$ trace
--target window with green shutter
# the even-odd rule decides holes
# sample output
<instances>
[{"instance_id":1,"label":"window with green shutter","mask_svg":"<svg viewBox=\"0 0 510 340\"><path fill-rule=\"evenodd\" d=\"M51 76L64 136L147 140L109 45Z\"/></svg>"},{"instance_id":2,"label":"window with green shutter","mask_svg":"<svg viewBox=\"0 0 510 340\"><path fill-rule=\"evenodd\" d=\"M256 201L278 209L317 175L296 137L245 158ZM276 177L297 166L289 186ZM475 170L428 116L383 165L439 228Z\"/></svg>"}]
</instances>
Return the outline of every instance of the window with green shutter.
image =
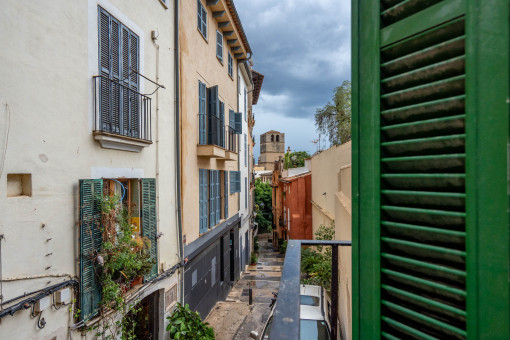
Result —
<instances>
[{"instance_id":1,"label":"window with green shutter","mask_svg":"<svg viewBox=\"0 0 510 340\"><path fill-rule=\"evenodd\" d=\"M428 339L509 338L509 248L507 180L506 176L508 127L508 3L470 0L391 1L384 0L376 2L353 1L353 123L353 234L353 339L398 338Z\"/></svg>"},{"instance_id":2,"label":"window with green shutter","mask_svg":"<svg viewBox=\"0 0 510 340\"><path fill-rule=\"evenodd\" d=\"M101 203L103 181L100 179L88 179L79 181L80 193L80 292L79 296L80 300L80 320L87 320L93 317L97 314L101 297L101 286L96 272L100 269L95 266L93 258L95 252L101 250L102 240L101 217Z\"/></svg>"},{"instance_id":3,"label":"window with green shutter","mask_svg":"<svg viewBox=\"0 0 510 340\"><path fill-rule=\"evenodd\" d=\"M142 235L151 241L150 250L151 259L155 260L150 274L145 277L145 281L150 280L158 275L158 244L157 235L158 231L157 226L156 197L156 180L152 178L143 178L141 181L141 195L142 199L141 208L141 221Z\"/></svg>"}]
</instances>

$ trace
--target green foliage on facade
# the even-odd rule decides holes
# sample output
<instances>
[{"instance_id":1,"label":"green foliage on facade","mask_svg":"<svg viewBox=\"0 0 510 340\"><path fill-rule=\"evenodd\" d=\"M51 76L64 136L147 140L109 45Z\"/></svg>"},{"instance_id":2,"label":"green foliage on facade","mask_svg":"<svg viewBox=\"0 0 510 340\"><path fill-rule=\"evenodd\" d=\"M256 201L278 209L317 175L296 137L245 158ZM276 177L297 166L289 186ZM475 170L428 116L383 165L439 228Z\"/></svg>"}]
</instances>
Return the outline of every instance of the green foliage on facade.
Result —
<instances>
[{"instance_id":1,"label":"green foliage on facade","mask_svg":"<svg viewBox=\"0 0 510 340\"><path fill-rule=\"evenodd\" d=\"M166 328L169 333L170 339L195 340L214 340L215 338L213 328L207 323L202 321L199 313L191 311L188 304L182 306L178 301L174 310L171 316L168 316L169 323Z\"/></svg>"},{"instance_id":2,"label":"green foliage on facade","mask_svg":"<svg viewBox=\"0 0 510 340\"><path fill-rule=\"evenodd\" d=\"M272 231L272 222L273 218L272 207L272 189L270 185L266 183L263 183L259 178L255 182L254 196L255 204L255 208L257 215L255 220L258 224L259 228L259 233L264 233Z\"/></svg>"},{"instance_id":3,"label":"green foliage on facade","mask_svg":"<svg viewBox=\"0 0 510 340\"><path fill-rule=\"evenodd\" d=\"M331 247L327 247L317 246L315 250L311 248L306 248L302 250L301 257L301 270L304 277L301 281L302 284L318 285L323 287L330 292L331 286L332 264L332 251ZM315 240L332 240L334 237L334 225L333 223L329 226L320 225L319 229L315 233Z\"/></svg>"},{"instance_id":4,"label":"green foliage on facade","mask_svg":"<svg viewBox=\"0 0 510 340\"><path fill-rule=\"evenodd\" d=\"M328 102L325 106L317 109L315 115L315 124L318 132L326 136L330 143L334 145L338 145L346 142L351 139L351 81L345 80L342 85L334 89L334 94L332 98L332 102Z\"/></svg>"}]
</instances>

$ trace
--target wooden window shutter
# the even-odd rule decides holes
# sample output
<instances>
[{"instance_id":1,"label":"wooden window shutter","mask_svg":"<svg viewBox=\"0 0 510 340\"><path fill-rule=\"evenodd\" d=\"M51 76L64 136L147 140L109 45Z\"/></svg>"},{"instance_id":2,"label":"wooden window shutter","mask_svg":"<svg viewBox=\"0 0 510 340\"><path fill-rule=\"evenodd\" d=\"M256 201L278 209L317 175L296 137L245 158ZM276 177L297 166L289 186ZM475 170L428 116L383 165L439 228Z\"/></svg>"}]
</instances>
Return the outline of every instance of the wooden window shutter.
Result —
<instances>
[{"instance_id":1,"label":"wooden window shutter","mask_svg":"<svg viewBox=\"0 0 510 340\"><path fill-rule=\"evenodd\" d=\"M208 213L207 182L207 169L199 169L199 211L200 209L199 216L199 233L201 234L206 232L208 227L208 221L207 217Z\"/></svg>"},{"instance_id":2,"label":"wooden window shutter","mask_svg":"<svg viewBox=\"0 0 510 340\"><path fill-rule=\"evenodd\" d=\"M215 205L216 211L216 224L218 224L220 220L221 204L221 198L220 179L220 172L219 170L215 170L215 189L216 201Z\"/></svg>"},{"instance_id":3,"label":"wooden window shutter","mask_svg":"<svg viewBox=\"0 0 510 340\"><path fill-rule=\"evenodd\" d=\"M237 111L234 115L235 119L235 133L238 134L242 134L242 113L238 112Z\"/></svg>"},{"instance_id":4,"label":"wooden window shutter","mask_svg":"<svg viewBox=\"0 0 510 340\"><path fill-rule=\"evenodd\" d=\"M217 31L216 37L217 41L216 48L216 55L223 63L223 36L221 32Z\"/></svg>"},{"instance_id":5,"label":"wooden window shutter","mask_svg":"<svg viewBox=\"0 0 510 340\"><path fill-rule=\"evenodd\" d=\"M248 192L247 181L247 177L245 177L245 209L247 209L248 201Z\"/></svg>"},{"instance_id":6,"label":"wooden window shutter","mask_svg":"<svg viewBox=\"0 0 510 340\"><path fill-rule=\"evenodd\" d=\"M353 339L396 338L447 339L510 338L509 319L509 271L507 171L508 107L505 103L508 93L508 68L509 4L454 0L384 1L353 1L353 132L353 216L352 223L353 245Z\"/></svg>"},{"instance_id":7,"label":"wooden window shutter","mask_svg":"<svg viewBox=\"0 0 510 340\"><path fill-rule=\"evenodd\" d=\"M110 110L110 103L111 89L108 81L105 80L110 78L111 67L110 66L110 15L105 11L99 7L98 11L99 19L99 65L100 75L106 78L101 80L100 100L100 104L102 128L105 131L109 131L111 127Z\"/></svg>"},{"instance_id":8,"label":"wooden window shutter","mask_svg":"<svg viewBox=\"0 0 510 340\"><path fill-rule=\"evenodd\" d=\"M248 152L247 145L247 136L248 135L244 134L244 165L247 166L247 150Z\"/></svg>"},{"instance_id":9,"label":"wooden window shutter","mask_svg":"<svg viewBox=\"0 0 510 340\"><path fill-rule=\"evenodd\" d=\"M228 171L224 171L224 190L225 202L224 207L225 219L227 219L229 215L228 214L228 192L228 179L229 181Z\"/></svg>"},{"instance_id":10,"label":"wooden window shutter","mask_svg":"<svg viewBox=\"0 0 510 340\"><path fill-rule=\"evenodd\" d=\"M219 144L219 146L223 147L224 149L225 145L225 107L224 103L220 101L219 111L220 113L220 123L218 127L218 133L220 137Z\"/></svg>"},{"instance_id":11,"label":"wooden window shutter","mask_svg":"<svg viewBox=\"0 0 510 340\"><path fill-rule=\"evenodd\" d=\"M88 179L79 181L80 191L80 296L80 319L85 321L91 318L97 314L101 297L101 293L102 289L96 272L100 270L94 263L94 252L100 251L102 243L101 214L101 205L100 200L103 194L102 189L103 183L101 179Z\"/></svg>"},{"instance_id":12,"label":"wooden window shutter","mask_svg":"<svg viewBox=\"0 0 510 340\"><path fill-rule=\"evenodd\" d=\"M155 262L150 273L145 278L146 281L150 280L157 276L158 272L158 244L157 235L158 231L157 226L156 197L156 180L153 178L143 178L141 181L142 190L141 191L142 196L141 213L142 235L150 240L150 253L151 257Z\"/></svg>"},{"instance_id":13,"label":"wooden window shutter","mask_svg":"<svg viewBox=\"0 0 510 340\"><path fill-rule=\"evenodd\" d=\"M206 120L206 109L207 105L206 98L206 85L200 81L199 82L199 144L203 145L207 144Z\"/></svg>"},{"instance_id":14,"label":"wooden window shutter","mask_svg":"<svg viewBox=\"0 0 510 340\"><path fill-rule=\"evenodd\" d=\"M215 225L216 219L215 214L216 216L216 211L215 202L216 204L215 195L215 177L214 170L209 170L209 202L208 200L209 206L209 228L213 228Z\"/></svg>"},{"instance_id":15,"label":"wooden window shutter","mask_svg":"<svg viewBox=\"0 0 510 340\"><path fill-rule=\"evenodd\" d=\"M208 128L208 144L212 144L219 145L219 134L218 130L219 126L220 104L218 94L218 85L208 88L207 89L207 104Z\"/></svg>"},{"instance_id":16,"label":"wooden window shutter","mask_svg":"<svg viewBox=\"0 0 510 340\"><path fill-rule=\"evenodd\" d=\"M236 192L236 186L235 182L236 178L235 171L230 171L230 194L232 194Z\"/></svg>"},{"instance_id":17,"label":"wooden window shutter","mask_svg":"<svg viewBox=\"0 0 510 340\"><path fill-rule=\"evenodd\" d=\"M235 114L233 110L229 110L229 127L230 127L235 130Z\"/></svg>"}]
</instances>

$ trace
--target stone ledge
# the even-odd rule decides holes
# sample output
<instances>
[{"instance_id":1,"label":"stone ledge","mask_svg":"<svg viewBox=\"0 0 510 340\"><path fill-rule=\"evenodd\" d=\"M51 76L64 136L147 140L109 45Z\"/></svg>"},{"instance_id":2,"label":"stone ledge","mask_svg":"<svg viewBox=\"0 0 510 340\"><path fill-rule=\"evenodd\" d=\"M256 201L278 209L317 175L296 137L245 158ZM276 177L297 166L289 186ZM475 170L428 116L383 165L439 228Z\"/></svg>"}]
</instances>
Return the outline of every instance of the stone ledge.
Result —
<instances>
[{"instance_id":1,"label":"stone ledge","mask_svg":"<svg viewBox=\"0 0 510 340\"><path fill-rule=\"evenodd\" d=\"M140 152L143 148L151 145L153 141L148 141L140 139L112 134L99 131L94 131L94 139L98 141L103 148L113 149L134 152Z\"/></svg>"}]
</instances>

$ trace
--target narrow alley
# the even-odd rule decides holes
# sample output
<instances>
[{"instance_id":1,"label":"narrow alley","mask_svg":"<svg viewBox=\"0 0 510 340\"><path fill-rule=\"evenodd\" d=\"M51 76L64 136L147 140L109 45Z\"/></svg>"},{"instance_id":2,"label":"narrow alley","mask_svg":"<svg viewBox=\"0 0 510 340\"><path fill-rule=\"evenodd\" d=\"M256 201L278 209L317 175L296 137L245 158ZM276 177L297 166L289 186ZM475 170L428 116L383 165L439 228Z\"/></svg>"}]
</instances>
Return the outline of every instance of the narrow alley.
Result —
<instances>
[{"instance_id":1,"label":"narrow alley","mask_svg":"<svg viewBox=\"0 0 510 340\"><path fill-rule=\"evenodd\" d=\"M248 266L248 271L243 273L242 277L234 286L226 299L217 303L205 320L214 328L215 334L217 340L249 339L250 331L254 330L260 333L269 315L270 310L269 305L271 301L272 292L277 292L281 275L281 270L285 256L276 251L268 240L269 234L262 234L258 236L260 249L257 254L258 258L257 264ZM253 302L251 306L249 304L249 288L252 287L252 294Z\"/></svg>"}]
</instances>

